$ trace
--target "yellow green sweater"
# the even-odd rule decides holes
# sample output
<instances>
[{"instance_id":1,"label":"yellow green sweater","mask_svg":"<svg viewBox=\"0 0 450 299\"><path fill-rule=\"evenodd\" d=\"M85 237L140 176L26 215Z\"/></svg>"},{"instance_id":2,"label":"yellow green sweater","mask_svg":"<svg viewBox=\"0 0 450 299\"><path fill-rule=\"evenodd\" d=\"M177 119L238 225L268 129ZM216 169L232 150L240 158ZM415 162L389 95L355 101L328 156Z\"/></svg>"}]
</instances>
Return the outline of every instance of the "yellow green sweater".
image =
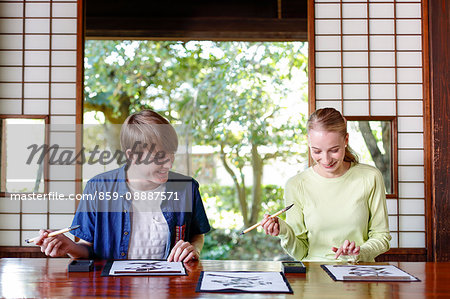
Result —
<instances>
[{"instance_id":1,"label":"yellow green sweater","mask_svg":"<svg viewBox=\"0 0 450 299\"><path fill-rule=\"evenodd\" d=\"M334 257L335 253L330 249L334 246L339 248L345 240L354 241L357 246L361 246L360 255L356 258L360 261L372 262L376 256L388 250L391 237L389 233L388 219L383 178L379 170L369 165L352 163L350 169L343 175L337 178L325 178L316 173L311 167L299 174L289 179L285 188L285 197L286 205L295 204L286 214L286 221L280 220L280 237L282 247L295 259L307 261L336 261ZM344 261L352 258L343 256L338 259Z\"/></svg>"}]
</instances>

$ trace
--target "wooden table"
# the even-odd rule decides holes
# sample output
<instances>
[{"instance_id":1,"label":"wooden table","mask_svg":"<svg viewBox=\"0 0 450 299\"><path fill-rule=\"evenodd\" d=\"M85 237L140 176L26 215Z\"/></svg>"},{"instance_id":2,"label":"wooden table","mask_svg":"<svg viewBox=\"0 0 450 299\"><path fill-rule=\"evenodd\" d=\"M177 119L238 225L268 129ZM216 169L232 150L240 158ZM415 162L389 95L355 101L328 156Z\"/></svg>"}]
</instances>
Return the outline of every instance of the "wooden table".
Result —
<instances>
[{"instance_id":1,"label":"wooden table","mask_svg":"<svg viewBox=\"0 0 450 299\"><path fill-rule=\"evenodd\" d=\"M264 261L260 262L248 261L216 261L208 260L187 264L188 276L138 277L100 277L105 260L96 262L94 272L86 273L68 273L67 269L70 259L44 259L6 258L0 260L0 297L32 297L36 298L61 297L93 297L97 296L108 297L132 297L171 298L204 298L217 297L226 298L233 296L240 299L244 297L261 298L335 298L403 298L408 299L430 297L450 297L450 263L433 263L409 262L389 263L397 266L422 280L421 282L334 282L320 267L320 263L305 263L308 270L307 274L286 274L287 278L295 294L238 294L196 293L195 288L201 271L233 270L240 271L280 271L280 262Z\"/></svg>"}]
</instances>

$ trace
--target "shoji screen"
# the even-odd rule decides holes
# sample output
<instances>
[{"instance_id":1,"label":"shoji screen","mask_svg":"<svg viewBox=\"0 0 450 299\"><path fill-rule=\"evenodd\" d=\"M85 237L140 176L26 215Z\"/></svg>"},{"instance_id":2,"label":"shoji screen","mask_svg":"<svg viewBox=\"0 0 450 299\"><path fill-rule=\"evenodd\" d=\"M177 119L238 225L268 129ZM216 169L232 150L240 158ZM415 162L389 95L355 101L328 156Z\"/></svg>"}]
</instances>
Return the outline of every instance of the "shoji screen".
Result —
<instances>
[{"instance_id":1,"label":"shoji screen","mask_svg":"<svg viewBox=\"0 0 450 299\"><path fill-rule=\"evenodd\" d=\"M75 144L77 52L77 1L61 1L0 1L0 114L4 117L12 118L30 115L48 116L50 127L49 137L50 144L59 144L62 149L75 149ZM74 212L75 202L70 200L34 201L12 201L8 198L0 198L0 246L17 246L26 245L23 240L36 235L40 228L58 229L70 225ZM48 187L45 193L56 191L64 194L75 193L75 166L50 165L48 171Z\"/></svg>"},{"instance_id":2,"label":"shoji screen","mask_svg":"<svg viewBox=\"0 0 450 299\"><path fill-rule=\"evenodd\" d=\"M357 116L375 118L388 116L397 120L397 136L393 136L398 147L397 156L398 165L394 165L394 171L398 173L398 198L388 198L388 205L390 225L393 238L390 246L402 248L426 248L424 165L423 64L422 4L420 0L398 1L391 0L349 1L315 0L313 5L314 13L314 73L315 87L312 98L316 108L333 107L339 110L346 116Z\"/></svg>"}]
</instances>

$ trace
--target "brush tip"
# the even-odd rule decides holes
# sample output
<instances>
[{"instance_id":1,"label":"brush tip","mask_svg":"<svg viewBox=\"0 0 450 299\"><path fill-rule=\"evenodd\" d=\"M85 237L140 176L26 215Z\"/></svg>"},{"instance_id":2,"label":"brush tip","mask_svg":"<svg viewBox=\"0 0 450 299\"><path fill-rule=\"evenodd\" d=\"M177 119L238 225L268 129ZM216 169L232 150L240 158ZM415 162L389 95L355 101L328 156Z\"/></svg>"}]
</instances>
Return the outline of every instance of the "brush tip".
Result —
<instances>
[{"instance_id":1,"label":"brush tip","mask_svg":"<svg viewBox=\"0 0 450 299\"><path fill-rule=\"evenodd\" d=\"M244 232L241 232L239 235L239 236L244 234Z\"/></svg>"}]
</instances>

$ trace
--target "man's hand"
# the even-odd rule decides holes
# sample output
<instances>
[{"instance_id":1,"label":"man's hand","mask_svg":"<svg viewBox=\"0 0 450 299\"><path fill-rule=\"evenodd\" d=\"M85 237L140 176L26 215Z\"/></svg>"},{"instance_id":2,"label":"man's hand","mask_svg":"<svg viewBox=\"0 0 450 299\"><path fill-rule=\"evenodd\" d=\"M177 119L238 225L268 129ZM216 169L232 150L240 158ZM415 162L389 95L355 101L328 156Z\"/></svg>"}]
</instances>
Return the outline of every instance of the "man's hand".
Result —
<instances>
[{"instance_id":1,"label":"man's hand","mask_svg":"<svg viewBox=\"0 0 450 299\"><path fill-rule=\"evenodd\" d=\"M40 246L42 252L51 257L61 257L66 256L73 247L77 244L63 234L60 234L52 237L48 237L48 234L53 231L49 230L40 230L40 236L35 242L36 245Z\"/></svg>"},{"instance_id":2,"label":"man's hand","mask_svg":"<svg viewBox=\"0 0 450 299\"><path fill-rule=\"evenodd\" d=\"M199 252L196 247L191 244L191 243L180 240L175 245L172 249L167 260L169 262L187 262L193 260L198 260L200 255Z\"/></svg>"}]
</instances>

